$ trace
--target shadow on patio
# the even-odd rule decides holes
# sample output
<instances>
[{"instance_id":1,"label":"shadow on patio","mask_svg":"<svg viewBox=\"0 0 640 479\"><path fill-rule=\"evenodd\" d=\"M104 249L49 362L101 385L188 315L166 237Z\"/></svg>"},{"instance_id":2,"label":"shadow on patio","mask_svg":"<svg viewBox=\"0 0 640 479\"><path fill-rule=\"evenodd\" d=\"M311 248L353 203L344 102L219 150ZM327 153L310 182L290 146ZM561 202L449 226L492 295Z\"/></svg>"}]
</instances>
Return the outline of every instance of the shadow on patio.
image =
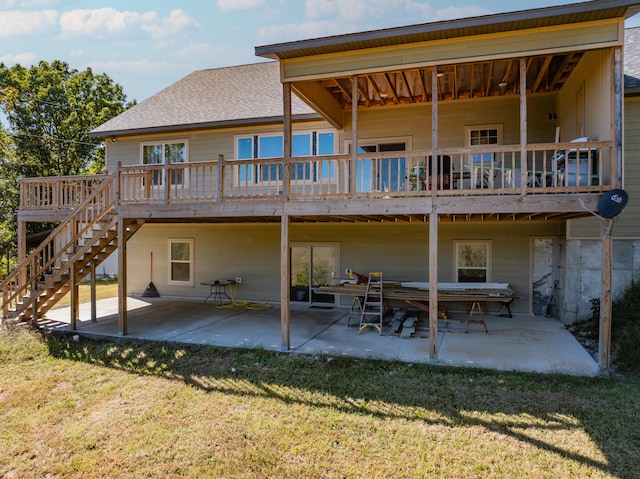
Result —
<instances>
[{"instance_id":1,"label":"shadow on patio","mask_svg":"<svg viewBox=\"0 0 640 479\"><path fill-rule=\"evenodd\" d=\"M487 315L488 334L478 325L472 325L468 334L464 333L464 323L440 323L438 343L438 364L492 369L591 376L599 374L598 365L562 324L554 319L524 316L509 318ZM281 351L280 309L278 305L260 310L241 307L229 308L221 307L195 299L128 297L128 338L194 344L261 349ZM359 334L356 326L346 328L347 308L320 309L294 303L291 306L291 353L326 354L420 363L430 363L428 331L418 329L415 336L408 338L386 334L380 336L376 330L369 328ZM118 329L117 298L97 301L97 322L90 321L90 307L88 303L81 305L77 333L89 337L122 337ZM70 331L70 308L61 308L50 312L39 323L42 328Z\"/></svg>"}]
</instances>

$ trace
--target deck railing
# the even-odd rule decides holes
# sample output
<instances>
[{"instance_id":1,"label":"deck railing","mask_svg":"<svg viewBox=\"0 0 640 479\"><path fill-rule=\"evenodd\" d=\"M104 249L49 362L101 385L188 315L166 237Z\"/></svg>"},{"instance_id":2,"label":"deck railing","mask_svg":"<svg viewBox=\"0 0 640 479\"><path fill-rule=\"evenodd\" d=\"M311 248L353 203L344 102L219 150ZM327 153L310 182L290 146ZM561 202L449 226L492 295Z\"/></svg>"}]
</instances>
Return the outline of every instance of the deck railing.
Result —
<instances>
[{"instance_id":1,"label":"deck railing","mask_svg":"<svg viewBox=\"0 0 640 479\"><path fill-rule=\"evenodd\" d=\"M522 152L520 145L490 145L459 148L441 148L437 150L436 161L432 161L432 150L362 154L354 160L351 155L335 155L292 158L286 170L283 158L239 160L219 159L203 162L174 163L167 165L118 166L117 180L120 203L153 203L212 202L239 200L285 199L299 201L332 198L349 198L437 196L487 196L511 194L545 194L605 191L613 187L616 175L612 141L530 144ZM70 208L82 202L105 176L31 178L21 180L22 209Z\"/></svg>"},{"instance_id":2,"label":"deck railing","mask_svg":"<svg viewBox=\"0 0 640 479\"><path fill-rule=\"evenodd\" d=\"M70 208L82 203L108 175L86 175L64 176L58 176L42 178L23 178L20 180L21 186L20 209L35 209L48 208L46 209Z\"/></svg>"}]
</instances>

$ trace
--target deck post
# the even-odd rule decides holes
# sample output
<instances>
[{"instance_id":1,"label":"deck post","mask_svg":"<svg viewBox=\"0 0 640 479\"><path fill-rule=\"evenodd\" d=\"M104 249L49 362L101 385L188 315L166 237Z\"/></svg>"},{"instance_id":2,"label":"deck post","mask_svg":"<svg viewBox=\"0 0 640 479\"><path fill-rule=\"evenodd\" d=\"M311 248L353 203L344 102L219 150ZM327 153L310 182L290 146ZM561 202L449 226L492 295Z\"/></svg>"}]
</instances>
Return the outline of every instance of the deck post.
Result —
<instances>
[{"instance_id":1,"label":"deck post","mask_svg":"<svg viewBox=\"0 0 640 479\"><path fill-rule=\"evenodd\" d=\"M601 290L599 324L599 356L598 363L600 371L607 371L610 366L611 323L612 317L612 297L611 293L612 279L612 239L611 232L613 221L611 218L602 218L601 223Z\"/></svg>"},{"instance_id":2,"label":"deck post","mask_svg":"<svg viewBox=\"0 0 640 479\"><path fill-rule=\"evenodd\" d=\"M432 160L430 163L430 171L426 172L428 174L432 185L431 189L432 196L436 197L439 184L437 172L439 164L438 155L438 84L437 67L432 67L432 99L431 103L432 115ZM451 174L451 172L446 172L442 171L442 173Z\"/></svg>"},{"instance_id":3,"label":"deck post","mask_svg":"<svg viewBox=\"0 0 640 479\"><path fill-rule=\"evenodd\" d=\"M614 116L613 127L615 176L612 177L614 181L615 188L622 188L623 156L623 148L622 144L623 132L623 81L624 73L623 68L622 47L614 47L614 85L613 98Z\"/></svg>"},{"instance_id":4,"label":"deck post","mask_svg":"<svg viewBox=\"0 0 640 479\"><path fill-rule=\"evenodd\" d=\"M281 274L281 290L280 294L281 310L281 351L288 351L290 348L290 264L289 241L289 217L287 213L283 211L281 218Z\"/></svg>"},{"instance_id":5,"label":"deck post","mask_svg":"<svg viewBox=\"0 0 640 479\"><path fill-rule=\"evenodd\" d=\"M351 110L352 114L351 122L352 126L351 151L351 159L349 165L349 198L354 198L357 190L357 166L358 144L358 99L359 95L358 84L358 76L354 75L352 79L352 106Z\"/></svg>"},{"instance_id":6,"label":"deck post","mask_svg":"<svg viewBox=\"0 0 640 479\"><path fill-rule=\"evenodd\" d=\"M96 293L96 264L94 260L90 264L90 270L91 280L90 284L91 306L91 321L96 323L97 319L97 313L96 300L97 302Z\"/></svg>"},{"instance_id":7,"label":"deck post","mask_svg":"<svg viewBox=\"0 0 640 479\"><path fill-rule=\"evenodd\" d=\"M283 107L284 111L283 134L283 164L282 193L283 202L287 202L289 199L291 180L291 165L292 143L292 103L291 84L286 81L283 85Z\"/></svg>"},{"instance_id":8,"label":"deck post","mask_svg":"<svg viewBox=\"0 0 640 479\"><path fill-rule=\"evenodd\" d=\"M218 178L217 197L218 195L217 202L223 202L225 193L224 188L224 157L223 153L218 155L217 170Z\"/></svg>"},{"instance_id":9,"label":"deck post","mask_svg":"<svg viewBox=\"0 0 640 479\"><path fill-rule=\"evenodd\" d=\"M291 84L286 81L283 85L283 107L284 111L283 134L283 189L282 194L283 198L282 205L283 209L281 219L281 249L280 253L281 259L281 283L280 287L281 319L281 351L288 351L290 347L290 262L289 229L290 222L287 210L287 206L290 190L290 180L291 176L290 172L292 147L292 111L291 107L292 101Z\"/></svg>"},{"instance_id":10,"label":"deck post","mask_svg":"<svg viewBox=\"0 0 640 479\"><path fill-rule=\"evenodd\" d=\"M27 255L27 222L18 219L17 244L17 260L18 264L22 264L25 260ZM18 281L21 286L26 282L26 271L24 268L20 268L20 271Z\"/></svg>"},{"instance_id":11,"label":"deck post","mask_svg":"<svg viewBox=\"0 0 640 479\"><path fill-rule=\"evenodd\" d=\"M124 219L119 215L118 220L117 238L118 244L118 319L119 331L122 336L126 335L128 326L127 321L127 255L126 248L127 244L126 237L126 227Z\"/></svg>"},{"instance_id":12,"label":"deck post","mask_svg":"<svg viewBox=\"0 0 640 479\"><path fill-rule=\"evenodd\" d=\"M438 332L437 328L438 324L438 214L432 211L429 216L429 337L430 341L429 354L429 359L435 363L438 358L437 350L438 338Z\"/></svg>"},{"instance_id":13,"label":"deck post","mask_svg":"<svg viewBox=\"0 0 640 479\"><path fill-rule=\"evenodd\" d=\"M601 286L599 330L598 364L601 372L609 371L610 365L612 315L612 255L613 241L611 232L614 220L610 218L602 218L601 223ZM622 117L623 103L623 93L622 84L623 74L622 47L614 47L613 51L614 55L613 124L613 135L614 141L613 160L614 174L612 179L616 188L622 188L622 166L623 162L622 151L622 139L623 121Z\"/></svg>"},{"instance_id":14,"label":"deck post","mask_svg":"<svg viewBox=\"0 0 640 479\"><path fill-rule=\"evenodd\" d=\"M69 266L70 280L70 326L73 331L77 330L77 323L79 307L79 290L77 278L77 273L75 263L71 262Z\"/></svg>"},{"instance_id":15,"label":"deck post","mask_svg":"<svg viewBox=\"0 0 640 479\"><path fill-rule=\"evenodd\" d=\"M527 63L525 58L520 58L520 65L519 73L520 81L520 145L521 193L522 197L526 195L528 179L527 154L527 144L528 140L527 133L527 97L526 93L527 87L526 77L527 71ZM535 164L530 168L534 171Z\"/></svg>"}]
</instances>

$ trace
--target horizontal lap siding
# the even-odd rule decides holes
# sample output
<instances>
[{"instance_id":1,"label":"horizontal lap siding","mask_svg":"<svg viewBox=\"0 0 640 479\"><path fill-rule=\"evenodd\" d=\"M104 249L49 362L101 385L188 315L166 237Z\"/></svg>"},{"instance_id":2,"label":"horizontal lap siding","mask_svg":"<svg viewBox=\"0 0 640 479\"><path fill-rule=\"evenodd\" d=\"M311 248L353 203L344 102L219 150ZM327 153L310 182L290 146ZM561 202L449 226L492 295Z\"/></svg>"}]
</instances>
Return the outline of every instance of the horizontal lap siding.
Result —
<instances>
[{"instance_id":1,"label":"horizontal lap siding","mask_svg":"<svg viewBox=\"0 0 640 479\"><path fill-rule=\"evenodd\" d=\"M595 45L605 45L622 44L618 19L493 34L417 43L399 46L363 49L344 53L328 54L312 56L301 59L291 59L282 61L285 82L298 79L321 78L367 72L441 64L449 64L453 62L536 54L557 51L577 50Z\"/></svg>"},{"instance_id":2,"label":"horizontal lap siding","mask_svg":"<svg viewBox=\"0 0 640 479\"><path fill-rule=\"evenodd\" d=\"M624 173L623 177L624 187L629 195L629 201L625 209L617 218L612 229L612 233L615 238L640 238L640 98L635 97L625 99L624 108ZM584 219L570 221L569 232L570 237L578 238L583 237L600 237L600 221L595 218L586 218Z\"/></svg>"},{"instance_id":3,"label":"horizontal lap siding","mask_svg":"<svg viewBox=\"0 0 640 479\"><path fill-rule=\"evenodd\" d=\"M182 225L146 225L129 241L128 264L130 293L141 293L148 284L149 258L152 251L154 262L154 283L161 294L205 298L209 291L208 287L199 284L204 281L242 277L244 282L238 289L238 298L267 301L279 301L280 258L280 225ZM340 256L337 277L343 277L345 267L364 274L374 271L382 271L385 278L401 281L428 281L429 262L428 223L411 224L373 224L291 225L290 241L306 243L320 242L340 243ZM493 281L510 283L517 295L523 298L514 304L514 311L528 312L530 272L530 238L538 236L558 236L564 231L560 223L483 223L479 224L441 224L439 228L439 281L450 282L454 280L454 240L491 240L493 255ZM170 286L167 281L168 238L193 238L195 242L195 286Z\"/></svg>"}]
</instances>

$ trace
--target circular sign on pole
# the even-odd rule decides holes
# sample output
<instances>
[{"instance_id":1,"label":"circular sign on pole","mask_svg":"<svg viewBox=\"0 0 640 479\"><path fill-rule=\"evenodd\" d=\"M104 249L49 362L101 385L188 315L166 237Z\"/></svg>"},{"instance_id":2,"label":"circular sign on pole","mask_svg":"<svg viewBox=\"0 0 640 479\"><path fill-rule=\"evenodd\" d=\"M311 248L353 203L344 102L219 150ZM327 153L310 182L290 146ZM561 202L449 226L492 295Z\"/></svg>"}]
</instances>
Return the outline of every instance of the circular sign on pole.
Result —
<instances>
[{"instance_id":1,"label":"circular sign on pole","mask_svg":"<svg viewBox=\"0 0 640 479\"><path fill-rule=\"evenodd\" d=\"M598 211L600 216L604 218L613 218L622 212L628 201L628 195L626 191L622 189L613 189L603 194L598 203Z\"/></svg>"}]
</instances>

